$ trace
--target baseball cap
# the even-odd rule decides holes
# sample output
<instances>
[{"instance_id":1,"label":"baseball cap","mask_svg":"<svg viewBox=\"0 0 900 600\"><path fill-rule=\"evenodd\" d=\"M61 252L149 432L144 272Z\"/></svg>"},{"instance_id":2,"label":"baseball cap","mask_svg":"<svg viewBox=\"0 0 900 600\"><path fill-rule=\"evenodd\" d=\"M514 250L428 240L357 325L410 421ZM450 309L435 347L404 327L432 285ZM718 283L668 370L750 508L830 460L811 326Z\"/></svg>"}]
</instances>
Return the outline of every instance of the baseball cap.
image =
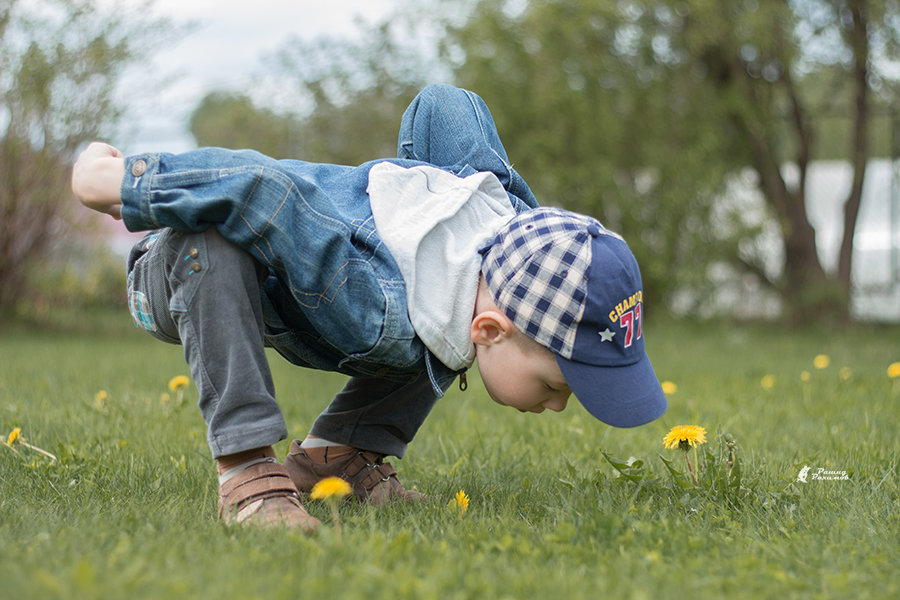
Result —
<instances>
[{"instance_id":1,"label":"baseball cap","mask_svg":"<svg viewBox=\"0 0 900 600\"><path fill-rule=\"evenodd\" d=\"M491 242L482 249L482 273L495 302L522 332L553 352L569 387L588 412L605 423L619 427L633 427L654 420L666 411L667 402L644 347L642 282L637 262L621 235L608 231L597 219L556 208L542 207L520 213L504 225Z\"/></svg>"}]
</instances>

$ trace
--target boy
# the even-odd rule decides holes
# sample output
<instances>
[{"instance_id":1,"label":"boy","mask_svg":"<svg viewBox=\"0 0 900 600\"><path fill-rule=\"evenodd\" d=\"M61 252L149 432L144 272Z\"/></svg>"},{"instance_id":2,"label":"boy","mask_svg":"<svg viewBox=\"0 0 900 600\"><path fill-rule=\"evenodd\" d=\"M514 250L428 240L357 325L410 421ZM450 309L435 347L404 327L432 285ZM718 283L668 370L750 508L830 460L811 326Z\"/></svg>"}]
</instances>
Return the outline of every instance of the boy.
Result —
<instances>
[{"instance_id":1,"label":"boy","mask_svg":"<svg viewBox=\"0 0 900 600\"><path fill-rule=\"evenodd\" d=\"M375 504L420 498L419 492L403 489L385 455L401 456L438 398L475 360L491 399L524 412L562 411L572 392L594 416L613 426L631 427L653 420L664 412L667 404L643 347L641 282L637 264L624 241L591 218L556 209L539 208L530 189L510 164L486 105L472 92L440 85L425 87L402 116L397 159L376 160L356 167L274 160L254 152L206 148L180 155L150 154L127 157L108 144L92 143L73 166L72 189L84 205L123 220L130 230L153 230L133 248L128 261L129 306L136 324L162 340L182 345L200 396L199 405L208 427L208 441L220 475L219 516L227 523L315 528L319 523L302 508L297 491L308 492L321 477L340 476L352 484L355 496ZM276 461L272 445L287 436L264 353L267 344L297 365L346 373L351 379L315 422L306 440L293 442L283 465Z\"/></svg>"}]
</instances>

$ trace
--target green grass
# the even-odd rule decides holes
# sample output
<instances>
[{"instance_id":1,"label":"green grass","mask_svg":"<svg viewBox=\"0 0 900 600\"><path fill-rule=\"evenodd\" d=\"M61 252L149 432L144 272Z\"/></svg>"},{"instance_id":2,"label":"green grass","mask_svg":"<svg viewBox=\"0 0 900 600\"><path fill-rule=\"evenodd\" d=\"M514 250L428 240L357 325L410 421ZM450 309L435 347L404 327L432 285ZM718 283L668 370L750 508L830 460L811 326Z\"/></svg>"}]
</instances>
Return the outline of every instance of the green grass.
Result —
<instances>
[{"instance_id":1,"label":"green grass","mask_svg":"<svg viewBox=\"0 0 900 600\"><path fill-rule=\"evenodd\" d=\"M316 535L227 529L215 519L216 483L193 390L182 408L159 401L171 376L187 373L179 350L128 328L127 315L107 316L99 334L88 320L69 333L10 326L0 337L0 435L20 426L28 441L60 456L56 464L19 446L17 454L0 444L0 598L601 598L791 598L894 598L900 596L900 476L900 392L886 376L887 365L900 359L900 329L869 326L797 333L769 325L756 327L719 324L649 323L648 347L660 378L678 384L667 414L656 423L627 431L597 423L574 401L563 414L522 415L491 403L473 373L467 393L454 389L436 408L398 467L403 482L431 494L426 504L373 509L358 505L341 506L342 540L328 524ZM722 463L709 463L701 490L682 490L668 474L658 453L684 465L680 452L664 450L660 441L672 425L695 424L707 427L711 455L719 454L718 430L736 438L743 476L740 489L716 487L707 481ZM298 370L272 355L275 380L291 436L300 437L342 382L342 376ZM644 460L640 484L618 475L601 453ZM795 481L802 466L849 472L849 481ZM460 488L471 497L469 511L461 516L446 505ZM828 369L813 369L812 358L822 352L832 359ZM328 508L307 502L310 511L330 524ZM100 389L109 395L100 411L93 398ZM766 373L776 377L771 391L759 386ZM838 376L842 366L852 370L848 381Z\"/></svg>"}]
</instances>

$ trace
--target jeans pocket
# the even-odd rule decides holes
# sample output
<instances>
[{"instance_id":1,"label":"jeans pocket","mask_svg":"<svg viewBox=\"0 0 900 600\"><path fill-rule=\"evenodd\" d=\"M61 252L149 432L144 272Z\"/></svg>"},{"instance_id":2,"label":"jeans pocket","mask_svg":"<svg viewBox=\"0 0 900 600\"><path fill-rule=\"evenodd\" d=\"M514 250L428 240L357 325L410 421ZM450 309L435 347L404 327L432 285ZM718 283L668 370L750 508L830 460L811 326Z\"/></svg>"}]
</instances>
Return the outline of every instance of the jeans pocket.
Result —
<instances>
[{"instance_id":1,"label":"jeans pocket","mask_svg":"<svg viewBox=\"0 0 900 600\"><path fill-rule=\"evenodd\" d=\"M143 291L136 289L134 283L136 276L135 270L132 270L127 276L128 307L134 323L136 327L143 329L150 333L155 333L158 329L155 318L150 307L149 300ZM140 261L135 264L135 269L139 269L139 265Z\"/></svg>"},{"instance_id":2,"label":"jeans pocket","mask_svg":"<svg viewBox=\"0 0 900 600\"><path fill-rule=\"evenodd\" d=\"M164 255L152 249L134 261L127 278L128 306L135 325L151 334L155 338L171 343L181 343L175 324L168 311L169 302L165 277Z\"/></svg>"}]
</instances>

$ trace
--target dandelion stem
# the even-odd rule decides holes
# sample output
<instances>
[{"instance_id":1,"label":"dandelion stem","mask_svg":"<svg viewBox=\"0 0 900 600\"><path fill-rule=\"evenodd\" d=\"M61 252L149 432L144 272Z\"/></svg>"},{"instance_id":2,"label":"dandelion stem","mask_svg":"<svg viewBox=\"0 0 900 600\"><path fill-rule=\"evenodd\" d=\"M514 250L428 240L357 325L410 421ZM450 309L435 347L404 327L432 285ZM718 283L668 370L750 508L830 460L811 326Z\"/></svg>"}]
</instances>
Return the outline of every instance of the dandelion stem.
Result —
<instances>
[{"instance_id":1,"label":"dandelion stem","mask_svg":"<svg viewBox=\"0 0 900 600\"><path fill-rule=\"evenodd\" d=\"M697 487L699 486L698 481L695 474L689 459L688 450L685 450L684 453L685 459L689 473L690 473L693 484Z\"/></svg>"},{"instance_id":2,"label":"dandelion stem","mask_svg":"<svg viewBox=\"0 0 900 600\"><path fill-rule=\"evenodd\" d=\"M51 453L48 452L40 448L30 444L21 440L20 439L19 443L26 447L43 455L48 457L54 461L56 461L57 457Z\"/></svg>"},{"instance_id":3,"label":"dandelion stem","mask_svg":"<svg viewBox=\"0 0 900 600\"><path fill-rule=\"evenodd\" d=\"M727 462L728 470L728 478L730 482L732 474L735 464L735 453L733 445L729 444L727 446L728 454L729 454Z\"/></svg>"},{"instance_id":4,"label":"dandelion stem","mask_svg":"<svg viewBox=\"0 0 900 600\"><path fill-rule=\"evenodd\" d=\"M694 462L697 466L698 471L699 473L700 463L698 454L698 450L696 445L694 445L693 448L694 458ZM697 483L696 481L695 484Z\"/></svg>"},{"instance_id":5,"label":"dandelion stem","mask_svg":"<svg viewBox=\"0 0 900 600\"><path fill-rule=\"evenodd\" d=\"M336 499L329 499L329 503L331 507L336 538L337 538L338 544L342 544L341 532L341 528L337 503Z\"/></svg>"}]
</instances>

